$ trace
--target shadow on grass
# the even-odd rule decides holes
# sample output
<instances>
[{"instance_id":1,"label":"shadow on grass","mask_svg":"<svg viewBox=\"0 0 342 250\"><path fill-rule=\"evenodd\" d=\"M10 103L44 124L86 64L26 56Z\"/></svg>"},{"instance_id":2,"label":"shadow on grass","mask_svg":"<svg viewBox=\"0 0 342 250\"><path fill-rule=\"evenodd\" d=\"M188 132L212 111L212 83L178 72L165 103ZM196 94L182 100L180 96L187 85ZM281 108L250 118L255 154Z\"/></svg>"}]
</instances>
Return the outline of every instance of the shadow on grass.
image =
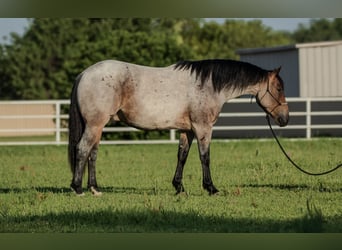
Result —
<instances>
[{"instance_id":1,"label":"shadow on grass","mask_svg":"<svg viewBox=\"0 0 342 250\"><path fill-rule=\"evenodd\" d=\"M330 193L335 192L342 192L342 188L338 188L324 187L322 185L318 187L315 187L304 184L242 184L244 185L239 185L236 187L251 188L267 188L285 190L292 191L311 190L316 190L320 192L326 192Z\"/></svg>"},{"instance_id":2,"label":"shadow on grass","mask_svg":"<svg viewBox=\"0 0 342 250\"><path fill-rule=\"evenodd\" d=\"M3 193L7 194L8 193L22 193L29 192L34 190L38 192L47 193L49 192L54 193L70 193L71 191L71 189L66 187L33 187L31 188L0 188L0 194Z\"/></svg>"},{"instance_id":3,"label":"shadow on grass","mask_svg":"<svg viewBox=\"0 0 342 250\"><path fill-rule=\"evenodd\" d=\"M11 215L5 212L0 212L0 232L113 232L187 232L192 233L196 232L239 233L245 233L249 232L256 233L295 232L316 232L342 233L342 215L331 217L324 216L319 208L318 208L307 199L307 210L305 214L300 217L292 219L275 220L260 218L223 217L210 215L206 216L199 215L194 211L186 212L177 212L165 210L163 207L148 207L137 209L119 210L109 206L108 208L91 211L80 211L52 213L48 213L43 215L23 216ZM63 193L71 194L71 190L67 187L36 187L23 189L17 188L0 188L0 193L15 193L28 192L34 190L38 192L47 193L49 192L58 194ZM114 193L154 194L153 188L115 187L102 187L101 192ZM246 187L262 187L286 189L297 189L297 186L257 185L246 185ZM301 186L299 188L311 188L306 186ZM156 190L163 192L168 192L170 191Z\"/></svg>"},{"instance_id":4,"label":"shadow on grass","mask_svg":"<svg viewBox=\"0 0 342 250\"><path fill-rule=\"evenodd\" d=\"M31 188L0 188L0 193L6 194L11 193L23 193L28 192L35 191L43 193L52 193L56 194L69 193L73 193L73 191L68 187L33 187ZM99 188L101 192L108 193L115 193L136 194L156 194L159 192L168 192L168 190L150 188L146 188L124 187L112 187L108 186L106 187L101 187ZM84 191L86 192L90 191L86 188L84 188ZM173 188L172 190L171 186L169 191L173 191Z\"/></svg>"},{"instance_id":5,"label":"shadow on grass","mask_svg":"<svg viewBox=\"0 0 342 250\"><path fill-rule=\"evenodd\" d=\"M41 216L13 216L0 215L0 232L101 232L191 232L189 233L199 232L242 233L251 232L255 233L278 232L324 232L328 230L329 233L337 232L341 232L342 216L337 216L333 218L322 218L320 214L315 214L315 211L310 211L304 217L296 219L280 221L260 219L240 218L223 218L215 216L199 216L194 213L182 213L167 211L160 209L146 209L147 210L139 211L114 211L110 209L88 212L83 212L51 213Z\"/></svg>"},{"instance_id":6,"label":"shadow on grass","mask_svg":"<svg viewBox=\"0 0 342 250\"><path fill-rule=\"evenodd\" d=\"M342 192L342 188L325 187L321 186L319 187L315 187L304 184L300 184L296 185L292 184L242 184L235 187L244 188L266 188L293 191L310 190L314 190L320 192L325 192L329 193L336 192ZM156 188L126 187L121 187L107 186L103 187L101 186L99 191L106 193L114 193L137 194L146 194L169 193L174 191L173 187L166 189ZM26 192L34 190L38 192L45 193L53 193L57 194L64 193L72 193L71 189L68 187L34 187L30 188L0 188L0 193L19 193ZM86 188L83 188L85 192L90 191Z\"/></svg>"}]
</instances>

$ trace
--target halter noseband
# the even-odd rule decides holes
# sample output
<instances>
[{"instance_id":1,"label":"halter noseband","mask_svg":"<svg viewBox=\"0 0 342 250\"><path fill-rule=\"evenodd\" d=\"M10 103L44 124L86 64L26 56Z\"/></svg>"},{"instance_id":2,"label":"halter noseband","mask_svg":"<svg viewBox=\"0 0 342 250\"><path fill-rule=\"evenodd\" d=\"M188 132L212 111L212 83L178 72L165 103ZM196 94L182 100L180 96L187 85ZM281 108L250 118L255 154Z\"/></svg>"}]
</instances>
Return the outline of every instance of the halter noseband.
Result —
<instances>
[{"instance_id":1,"label":"halter noseband","mask_svg":"<svg viewBox=\"0 0 342 250\"><path fill-rule=\"evenodd\" d=\"M261 108L269 115L278 107L284 105L288 105L288 103L286 102L280 102L278 99L277 100L269 89L269 78L267 82L267 87L266 91L262 97L260 99L259 96L259 91L256 96L256 101ZM277 103L277 106L276 104L270 112L268 109L268 107L266 107L261 104L261 100L267 95L265 94L269 94Z\"/></svg>"}]
</instances>

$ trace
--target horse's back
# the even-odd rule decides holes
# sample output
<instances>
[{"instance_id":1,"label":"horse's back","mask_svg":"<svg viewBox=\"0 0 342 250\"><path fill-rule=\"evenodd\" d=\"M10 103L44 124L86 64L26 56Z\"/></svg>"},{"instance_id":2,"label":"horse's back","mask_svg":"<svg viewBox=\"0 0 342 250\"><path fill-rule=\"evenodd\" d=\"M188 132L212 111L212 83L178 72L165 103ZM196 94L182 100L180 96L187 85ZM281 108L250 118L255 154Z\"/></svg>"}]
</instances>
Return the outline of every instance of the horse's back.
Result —
<instances>
[{"instance_id":1,"label":"horse's back","mask_svg":"<svg viewBox=\"0 0 342 250\"><path fill-rule=\"evenodd\" d=\"M159 68L136 65L129 65L130 73L128 80L125 87L125 92L129 92L128 98L121 109L126 115L127 123L139 128L148 129L164 129L175 128L190 129L190 124L188 110L190 98L188 97L189 89L189 83L188 79L180 76L181 72L177 72L172 66Z\"/></svg>"},{"instance_id":2,"label":"horse's back","mask_svg":"<svg viewBox=\"0 0 342 250\"><path fill-rule=\"evenodd\" d=\"M100 115L100 120L104 120L108 117L112 117L125 122L133 126L144 129L162 129L175 128L186 129L190 128L190 124L188 116L188 107L189 103L188 90L189 86L183 77L178 76L185 73L174 70L173 66L159 68L144 66L113 60L107 60L96 63L82 72L82 76L79 84L78 95L81 111L86 120L98 120Z\"/></svg>"}]
</instances>

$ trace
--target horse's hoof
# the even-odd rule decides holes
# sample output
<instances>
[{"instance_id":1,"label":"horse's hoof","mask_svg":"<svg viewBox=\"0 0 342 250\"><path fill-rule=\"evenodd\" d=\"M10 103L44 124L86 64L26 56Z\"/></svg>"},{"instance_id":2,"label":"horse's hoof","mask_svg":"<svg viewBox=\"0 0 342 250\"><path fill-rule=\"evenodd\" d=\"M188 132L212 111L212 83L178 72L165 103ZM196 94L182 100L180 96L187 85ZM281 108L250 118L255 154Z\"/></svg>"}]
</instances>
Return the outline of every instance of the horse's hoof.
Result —
<instances>
[{"instance_id":1,"label":"horse's hoof","mask_svg":"<svg viewBox=\"0 0 342 250\"><path fill-rule=\"evenodd\" d=\"M95 187L91 186L90 188L91 192L94 196L102 196L102 192L98 191L99 190Z\"/></svg>"},{"instance_id":2,"label":"horse's hoof","mask_svg":"<svg viewBox=\"0 0 342 250\"><path fill-rule=\"evenodd\" d=\"M212 184L208 185L204 184L203 187L208 191L209 195L213 195L218 194L219 190Z\"/></svg>"},{"instance_id":3,"label":"horse's hoof","mask_svg":"<svg viewBox=\"0 0 342 250\"><path fill-rule=\"evenodd\" d=\"M182 191L176 191L175 195L180 196L188 196L188 194L189 193L185 192L184 188Z\"/></svg>"},{"instance_id":4,"label":"horse's hoof","mask_svg":"<svg viewBox=\"0 0 342 250\"><path fill-rule=\"evenodd\" d=\"M209 190L208 191L210 196L213 195L218 195L219 191L220 190L216 189L213 185L212 188Z\"/></svg>"},{"instance_id":5,"label":"horse's hoof","mask_svg":"<svg viewBox=\"0 0 342 250\"><path fill-rule=\"evenodd\" d=\"M85 193L83 192L77 192L75 189L71 188L72 192L75 193L76 196L80 197L85 196Z\"/></svg>"},{"instance_id":6,"label":"horse's hoof","mask_svg":"<svg viewBox=\"0 0 342 250\"><path fill-rule=\"evenodd\" d=\"M216 190L209 192L209 194L210 196L215 195L219 195L219 190L216 189Z\"/></svg>"},{"instance_id":7,"label":"horse's hoof","mask_svg":"<svg viewBox=\"0 0 342 250\"><path fill-rule=\"evenodd\" d=\"M178 182L174 180L173 179L172 183L174 187L176 190L176 195L180 194L181 193L185 192L185 190L182 183L180 182Z\"/></svg>"},{"instance_id":8,"label":"horse's hoof","mask_svg":"<svg viewBox=\"0 0 342 250\"><path fill-rule=\"evenodd\" d=\"M72 183L70 186L71 190L78 196L83 196L86 194L84 194L81 186L76 186L76 185Z\"/></svg>"}]
</instances>

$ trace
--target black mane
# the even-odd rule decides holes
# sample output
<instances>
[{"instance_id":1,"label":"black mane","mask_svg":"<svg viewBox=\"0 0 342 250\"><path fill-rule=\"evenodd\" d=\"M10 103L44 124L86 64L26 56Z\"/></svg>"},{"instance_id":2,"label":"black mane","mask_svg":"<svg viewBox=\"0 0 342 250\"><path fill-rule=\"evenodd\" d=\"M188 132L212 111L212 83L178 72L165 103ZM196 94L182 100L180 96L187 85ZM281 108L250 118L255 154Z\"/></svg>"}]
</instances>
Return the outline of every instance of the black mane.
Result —
<instances>
[{"instance_id":1,"label":"black mane","mask_svg":"<svg viewBox=\"0 0 342 250\"><path fill-rule=\"evenodd\" d=\"M196 73L196 79L200 79L202 85L211 77L212 82L214 90L218 92L225 88L239 89L241 90L250 85L253 85L261 81L266 80L267 74L269 71L260 68L252 64L244 62L231 60L213 59L214 60L191 61L180 61L175 65L175 69L182 70L190 70L190 74Z\"/></svg>"}]
</instances>

